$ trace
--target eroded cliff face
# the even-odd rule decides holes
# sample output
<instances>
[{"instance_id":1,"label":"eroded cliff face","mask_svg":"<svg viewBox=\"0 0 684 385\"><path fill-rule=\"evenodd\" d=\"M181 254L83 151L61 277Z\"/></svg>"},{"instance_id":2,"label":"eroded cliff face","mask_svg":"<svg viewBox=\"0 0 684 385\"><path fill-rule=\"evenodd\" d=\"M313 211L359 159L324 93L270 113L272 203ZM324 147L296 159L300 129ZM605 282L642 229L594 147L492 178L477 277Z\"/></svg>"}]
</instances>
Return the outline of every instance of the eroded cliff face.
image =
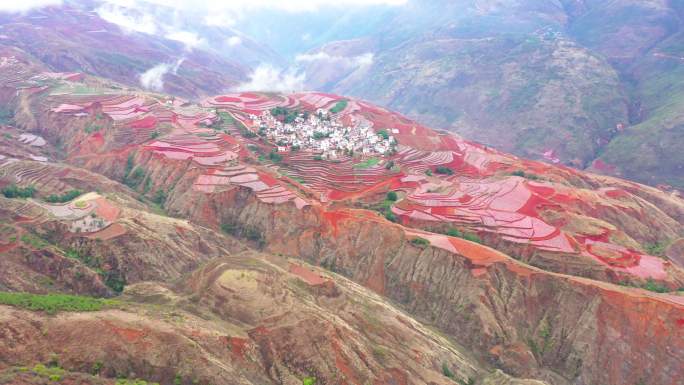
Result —
<instances>
[{"instance_id":1,"label":"eroded cliff face","mask_svg":"<svg viewBox=\"0 0 684 385\"><path fill-rule=\"evenodd\" d=\"M438 246L418 247L410 243L411 233L404 227L388 222L371 212L363 210L325 208L316 204L298 208L293 204L274 205L261 202L249 188L235 187L212 193L196 191L192 184L201 171L190 161L172 161L145 151L135 151L118 156L116 163L107 158L88 157L82 165L119 180L128 155L152 180L148 195L160 188L170 191L165 206L169 213L216 229L227 222L257 234L245 241L253 247L263 247L265 251L296 257L339 273L402 305L407 311L424 321L437 327L476 354L478 358L502 368L513 375L534 377L554 383L601 383L622 384L641 379L658 384L676 384L683 380L680 364L684 359L684 340L678 337L684 325L684 305L679 297L653 294L638 290L538 270L485 247L460 240L455 252Z\"/></svg>"},{"instance_id":2,"label":"eroded cliff face","mask_svg":"<svg viewBox=\"0 0 684 385\"><path fill-rule=\"evenodd\" d=\"M276 206L260 202L248 189L236 188L213 194L204 194L182 189L183 183L178 183L167 208L171 212L214 227L229 222L258 230L267 251L301 258L344 275L399 303L411 313L443 330L484 359L518 376L532 376L558 383L628 383L635 378L644 378L659 384L675 384L682 380L679 364L684 358L684 341L676 336L684 326L684 306L681 299L538 270L485 247L462 241L462 251L454 253L434 246L423 248L412 245L405 229L362 210L327 210L319 206L297 209L294 204ZM647 358L643 357L644 350L650 352ZM155 169L148 162L147 169Z\"/></svg>"}]
</instances>

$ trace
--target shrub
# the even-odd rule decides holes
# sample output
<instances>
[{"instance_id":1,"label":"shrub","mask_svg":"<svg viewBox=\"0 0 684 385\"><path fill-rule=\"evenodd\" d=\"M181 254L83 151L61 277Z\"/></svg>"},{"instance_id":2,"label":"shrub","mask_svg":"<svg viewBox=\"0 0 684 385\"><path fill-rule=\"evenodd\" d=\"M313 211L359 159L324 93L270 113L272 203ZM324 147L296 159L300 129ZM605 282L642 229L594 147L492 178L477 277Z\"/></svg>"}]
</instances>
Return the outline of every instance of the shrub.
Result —
<instances>
[{"instance_id":1,"label":"shrub","mask_svg":"<svg viewBox=\"0 0 684 385\"><path fill-rule=\"evenodd\" d=\"M511 173L512 176L517 176L532 180L536 180L540 179L537 175L533 174L525 173L525 172L521 170L517 170Z\"/></svg>"},{"instance_id":2,"label":"shrub","mask_svg":"<svg viewBox=\"0 0 684 385\"><path fill-rule=\"evenodd\" d=\"M412 238L411 243L415 246L423 248L429 245L431 245L430 244L429 240L419 237L417 237L413 239Z\"/></svg>"},{"instance_id":3,"label":"shrub","mask_svg":"<svg viewBox=\"0 0 684 385\"><path fill-rule=\"evenodd\" d=\"M102 361L97 361L93 364L91 372L94 375L99 375L104 365Z\"/></svg>"},{"instance_id":4,"label":"shrub","mask_svg":"<svg viewBox=\"0 0 684 385\"><path fill-rule=\"evenodd\" d=\"M392 160L391 160L385 164L385 169L390 170L395 166L395 162Z\"/></svg>"},{"instance_id":5,"label":"shrub","mask_svg":"<svg viewBox=\"0 0 684 385\"><path fill-rule=\"evenodd\" d=\"M320 155L316 155L312 158L317 161L322 161L323 159L324 158Z\"/></svg>"},{"instance_id":6,"label":"shrub","mask_svg":"<svg viewBox=\"0 0 684 385\"><path fill-rule=\"evenodd\" d=\"M276 163L281 162L283 158L282 155L281 155L274 151L271 151L268 156L271 161Z\"/></svg>"},{"instance_id":7,"label":"shrub","mask_svg":"<svg viewBox=\"0 0 684 385\"><path fill-rule=\"evenodd\" d=\"M305 377L302 381L302 385L315 385L316 383L316 378L314 377Z\"/></svg>"},{"instance_id":8,"label":"shrub","mask_svg":"<svg viewBox=\"0 0 684 385\"><path fill-rule=\"evenodd\" d=\"M234 236L238 234L239 229L238 225L232 222L222 222L220 226L222 231L226 233Z\"/></svg>"},{"instance_id":9,"label":"shrub","mask_svg":"<svg viewBox=\"0 0 684 385\"><path fill-rule=\"evenodd\" d=\"M6 187L2 189L2 194L7 198L30 198L34 196L36 192L35 186L30 185L26 187L19 187L14 184Z\"/></svg>"},{"instance_id":10,"label":"shrub","mask_svg":"<svg viewBox=\"0 0 684 385\"><path fill-rule=\"evenodd\" d=\"M247 129L241 131L242 136L246 138L253 138L257 136L257 134Z\"/></svg>"},{"instance_id":11,"label":"shrub","mask_svg":"<svg viewBox=\"0 0 684 385\"><path fill-rule=\"evenodd\" d=\"M318 131L313 133L313 139L318 140L319 140L330 137L330 134L328 133L318 132Z\"/></svg>"},{"instance_id":12,"label":"shrub","mask_svg":"<svg viewBox=\"0 0 684 385\"><path fill-rule=\"evenodd\" d=\"M453 174L453 170L447 167L443 166L437 166L435 170L436 173L446 175L451 175Z\"/></svg>"},{"instance_id":13,"label":"shrub","mask_svg":"<svg viewBox=\"0 0 684 385\"><path fill-rule=\"evenodd\" d=\"M14 113L12 109L7 106L2 106L4 107L0 107L0 124L7 124L11 123L14 117Z\"/></svg>"},{"instance_id":14,"label":"shrub","mask_svg":"<svg viewBox=\"0 0 684 385\"><path fill-rule=\"evenodd\" d=\"M164 205L168 196L167 192L164 189L160 189L156 191L152 201L162 207L164 207Z\"/></svg>"},{"instance_id":15,"label":"shrub","mask_svg":"<svg viewBox=\"0 0 684 385\"><path fill-rule=\"evenodd\" d=\"M463 238L469 241L477 243L482 243L482 241L479 237L478 235L470 233L465 233L463 236Z\"/></svg>"},{"instance_id":16,"label":"shrub","mask_svg":"<svg viewBox=\"0 0 684 385\"><path fill-rule=\"evenodd\" d=\"M463 237L463 233L460 231L454 228L451 228L447 230L446 235L454 237Z\"/></svg>"},{"instance_id":17,"label":"shrub","mask_svg":"<svg viewBox=\"0 0 684 385\"><path fill-rule=\"evenodd\" d=\"M665 252L665 250L667 246L665 243L658 242L654 243L645 244L644 249L648 254L656 256L663 256Z\"/></svg>"},{"instance_id":18,"label":"shrub","mask_svg":"<svg viewBox=\"0 0 684 385\"><path fill-rule=\"evenodd\" d=\"M72 189L65 193L60 195L52 194L45 198L45 201L51 203L63 203L68 202L74 199L83 194L83 191L75 189Z\"/></svg>"},{"instance_id":19,"label":"shrub","mask_svg":"<svg viewBox=\"0 0 684 385\"><path fill-rule=\"evenodd\" d=\"M387 193L387 200L392 201L396 201L398 198L398 196L396 192L395 191L391 191Z\"/></svg>"},{"instance_id":20,"label":"shrub","mask_svg":"<svg viewBox=\"0 0 684 385\"><path fill-rule=\"evenodd\" d=\"M382 129L378 131L377 134L378 135L384 139L384 140L388 140L389 138L389 134L386 129Z\"/></svg>"},{"instance_id":21,"label":"shrub","mask_svg":"<svg viewBox=\"0 0 684 385\"><path fill-rule=\"evenodd\" d=\"M118 271L109 271L101 275L105 276L104 277L105 285L113 291L118 294L122 293L125 287L126 283L125 279L121 275Z\"/></svg>"},{"instance_id":22,"label":"shrub","mask_svg":"<svg viewBox=\"0 0 684 385\"><path fill-rule=\"evenodd\" d=\"M36 249L43 249L49 246L50 246L50 244L41 238L35 235L28 233L23 235L22 235L20 239L23 243L32 247Z\"/></svg>"},{"instance_id":23,"label":"shrub","mask_svg":"<svg viewBox=\"0 0 684 385\"><path fill-rule=\"evenodd\" d=\"M91 123L93 124L88 124L85 128L85 132L89 134L92 133L100 131L102 128L102 126L97 124Z\"/></svg>"},{"instance_id":24,"label":"shrub","mask_svg":"<svg viewBox=\"0 0 684 385\"><path fill-rule=\"evenodd\" d=\"M442 371L443 375L451 379L454 379L455 377L454 373L451 371L447 363L445 361L442 365Z\"/></svg>"},{"instance_id":25,"label":"shrub","mask_svg":"<svg viewBox=\"0 0 684 385\"><path fill-rule=\"evenodd\" d=\"M137 167L130 173L125 177L123 183L127 186L133 189L137 188L143 180L145 175L145 171L142 167Z\"/></svg>"},{"instance_id":26,"label":"shrub","mask_svg":"<svg viewBox=\"0 0 684 385\"><path fill-rule=\"evenodd\" d=\"M429 169L428 168L425 172L426 175L428 176L432 176L433 174L431 170Z\"/></svg>"},{"instance_id":27,"label":"shrub","mask_svg":"<svg viewBox=\"0 0 684 385\"><path fill-rule=\"evenodd\" d=\"M385 218L390 221L393 222L397 222L398 219L396 215L392 212L391 211L387 211L385 214Z\"/></svg>"},{"instance_id":28,"label":"shrub","mask_svg":"<svg viewBox=\"0 0 684 385\"><path fill-rule=\"evenodd\" d=\"M133 380L122 378L121 378L116 381L115 385L159 385L158 383L148 382L144 380L138 379Z\"/></svg>"},{"instance_id":29,"label":"shrub","mask_svg":"<svg viewBox=\"0 0 684 385\"><path fill-rule=\"evenodd\" d=\"M648 279L646 283L642 286L642 288L653 292L660 293L665 293L670 291L669 288L663 285L657 283L651 279Z\"/></svg>"}]
</instances>

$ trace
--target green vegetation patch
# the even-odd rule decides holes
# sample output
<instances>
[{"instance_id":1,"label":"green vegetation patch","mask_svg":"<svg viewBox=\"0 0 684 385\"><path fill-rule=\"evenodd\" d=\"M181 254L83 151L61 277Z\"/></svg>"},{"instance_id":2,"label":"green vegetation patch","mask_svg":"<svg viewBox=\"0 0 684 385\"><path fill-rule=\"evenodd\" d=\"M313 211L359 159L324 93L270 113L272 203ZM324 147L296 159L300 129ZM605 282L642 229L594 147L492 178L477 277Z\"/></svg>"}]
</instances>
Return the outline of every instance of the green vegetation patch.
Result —
<instances>
[{"instance_id":1,"label":"green vegetation patch","mask_svg":"<svg viewBox=\"0 0 684 385\"><path fill-rule=\"evenodd\" d=\"M113 300L63 294L47 294L43 295L26 293L4 292L0 292L0 304L13 306L33 311L43 311L49 314L53 314L60 311L75 312L84 312L97 311L116 306L120 303Z\"/></svg>"},{"instance_id":2,"label":"green vegetation patch","mask_svg":"<svg viewBox=\"0 0 684 385\"><path fill-rule=\"evenodd\" d=\"M62 381L61 380L65 374L65 370L59 367L51 366L46 366L42 364L36 364L32 370L32 373L41 377L47 378L51 381L56 382Z\"/></svg>"},{"instance_id":3,"label":"green vegetation patch","mask_svg":"<svg viewBox=\"0 0 684 385\"><path fill-rule=\"evenodd\" d=\"M48 242L37 236L29 233L22 235L20 239L23 243L32 247L36 249L42 249L46 248L51 245Z\"/></svg>"},{"instance_id":4,"label":"green vegetation patch","mask_svg":"<svg viewBox=\"0 0 684 385\"><path fill-rule=\"evenodd\" d=\"M31 185L26 187L19 187L14 184L6 187L2 189L2 194L7 198L30 198L34 196L37 191L35 187Z\"/></svg>"},{"instance_id":5,"label":"green vegetation patch","mask_svg":"<svg viewBox=\"0 0 684 385\"><path fill-rule=\"evenodd\" d=\"M413 244L415 246L422 248L424 248L430 245L430 241L424 238L418 237L411 239L411 244Z\"/></svg>"},{"instance_id":6,"label":"green vegetation patch","mask_svg":"<svg viewBox=\"0 0 684 385\"><path fill-rule=\"evenodd\" d=\"M242 237L257 244L258 247L261 248L265 246L265 240L263 235L259 229L253 226L243 226L236 222L232 221L226 221L222 222L220 226L222 231L227 234L237 237Z\"/></svg>"},{"instance_id":7,"label":"green vegetation patch","mask_svg":"<svg viewBox=\"0 0 684 385\"><path fill-rule=\"evenodd\" d=\"M284 123L293 123L300 113L298 110L289 109L282 107L276 107L270 110L271 114L275 117L280 117Z\"/></svg>"},{"instance_id":8,"label":"green vegetation patch","mask_svg":"<svg viewBox=\"0 0 684 385\"><path fill-rule=\"evenodd\" d=\"M316 383L316 378L314 377L304 377L306 378L302 379L302 385L315 385Z\"/></svg>"},{"instance_id":9,"label":"green vegetation patch","mask_svg":"<svg viewBox=\"0 0 684 385\"><path fill-rule=\"evenodd\" d=\"M672 290L666 286L657 282L652 279L648 279L646 283L638 285L632 283L627 281L618 282L619 285L623 286L632 287L636 287L657 293L667 293L680 291L683 289L676 290Z\"/></svg>"},{"instance_id":10,"label":"green vegetation patch","mask_svg":"<svg viewBox=\"0 0 684 385\"><path fill-rule=\"evenodd\" d=\"M103 127L101 125L92 123L93 124L90 124L86 125L84 129L87 134L88 132L88 134L100 131Z\"/></svg>"},{"instance_id":11,"label":"green vegetation patch","mask_svg":"<svg viewBox=\"0 0 684 385\"><path fill-rule=\"evenodd\" d=\"M12 109L7 106L3 106L1 107L0 108L0 124L2 124L6 125L12 123L12 122L14 118L14 113Z\"/></svg>"},{"instance_id":12,"label":"green vegetation patch","mask_svg":"<svg viewBox=\"0 0 684 385\"><path fill-rule=\"evenodd\" d=\"M330 110L330 112L335 114L341 112L347 107L348 103L349 102L345 99L337 102Z\"/></svg>"},{"instance_id":13,"label":"green vegetation patch","mask_svg":"<svg viewBox=\"0 0 684 385\"><path fill-rule=\"evenodd\" d=\"M271 151L268 156L269 160L270 160L275 163L278 163L282 161L283 159L282 155L281 155L275 151Z\"/></svg>"},{"instance_id":14,"label":"green vegetation patch","mask_svg":"<svg viewBox=\"0 0 684 385\"><path fill-rule=\"evenodd\" d=\"M531 180L538 180L541 178L540 177L534 174L523 172L525 171L519 170L517 170L513 172L509 175L522 177Z\"/></svg>"},{"instance_id":15,"label":"green vegetation patch","mask_svg":"<svg viewBox=\"0 0 684 385\"><path fill-rule=\"evenodd\" d=\"M360 163L355 164L353 167L355 169L367 169L377 165L380 161L380 158L374 157L372 157Z\"/></svg>"},{"instance_id":16,"label":"green vegetation patch","mask_svg":"<svg viewBox=\"0 0 684 385\"><path fill-rule=\"evenodd\" d=\"M663 256L668 245L665 243L661 242L658 242L654 243L644 244L644 250L649 254L655 256Z\"/></svg>"},{"instance_id":17,"label":"green vegetation patch","mask_svg":"<svg viewBox=\"0 0 684 385\"><path fill-rule=\"evenodd\" d=\"M437 168L436 166L435 172L438 174L447 175L451 175L454 173L453 170L447 167L443 166L438 166Z\"/></svg>"},{"instance_id":18,"label":"green vegetation patch","mask_svg":"<svg viewBox=\"0 0 684 385\"><path fill-rule=\"evenodd\" d=\"M461 238L469 241L479 243L483 243L481 239L477 234L471 233L466 233L454 228L450 228L444 233L449 236Z\"/></svg>"},{"instance_id":19,"label":"green vegetation patch","mask_svg":"<svg viewBox=\"0 0 684 385\"><path fill-rule=\"evenodd\" d=\"M121 378L116 380L115 385L159 385L159 383L153 382L148 382L144 380L138 379L133 380L131 379L125 379Z\"/></svg>"},{"instance_id":20,"label":"green vegetation patch","mask_svg":"<svg viewBox=\"0 0 684 385\"><path fill-rule=\"evenodd\" d=\"M387 130L383 129L380 130L376 133L385 140L388 140L389 138L389 134Z\"/></svg>"},{"instance_id":21,"label":"green vegetation patch","mask_svg":"<svg viewBox=\"0 0 684 385\"><path fill-rule=\"evenodd\" d=\"M65 203L70 201L74 199L83 194L83 191L76 189L74 189L60 195L52 194L45 198L45 201L51 203Z\"/></svg>"}]
</instances>

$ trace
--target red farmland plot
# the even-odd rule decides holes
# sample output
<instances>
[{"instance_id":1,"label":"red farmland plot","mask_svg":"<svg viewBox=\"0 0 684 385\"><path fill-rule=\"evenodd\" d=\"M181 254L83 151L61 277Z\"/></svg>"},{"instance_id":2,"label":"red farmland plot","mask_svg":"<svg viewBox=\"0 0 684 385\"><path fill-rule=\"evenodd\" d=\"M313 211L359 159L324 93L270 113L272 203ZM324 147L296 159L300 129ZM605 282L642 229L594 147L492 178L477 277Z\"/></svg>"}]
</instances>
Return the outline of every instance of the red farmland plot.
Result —
<instances>
[{"instance_id":1,"label":"red farmland plot","mask_svg":"<svg viewBox=\"0 0 684 385\"><path fill-rule=\"evenodd\" d=\"M145 128L153 128L157 125L158 121L156 117L152 116L147 116L143 118L132 122L128 125L132 128L138 128L136 129Z\"/></svg>"},{"instance_id":2,"label":"red farmland plot","mask_svg":"<svg viewBox=\"0 0 684 385\"><path fill-rule=\"evenodd\" d=\"M219 96L215 98L216 101L222 103L235 103L240 102L243 100L237 97L227 96Z\"/></svg>"},{"instance_id":3,"label":"red farmland plot","mask_svg":"<svg viewBox=\"0 0 684 385\"><path fill-rule=\"evenodd\" d=\"M319 108L331 108L341 97L323 93L307 92L288 95L276 95L256 93L233 93L206 99L201 109L179 102L167 103L143 96L111 95L68 95L50 96L57 101L52 113L86 116L102 114L113 121L114 136L122 149L146 142L142 148L167 161L188 163L199 170L192 189L200 193L211 194L235 188L249 188L262 203L275 205L292 204L301 209L309 205L322 206L327 229L335 231L347 221L385 221L380 213L337 208L352 201L375 202L391 190L400 192L399 200L393 203L390 209L399 222L416 229L412 234L429 240L434 246L461 253L471 260L473 276L486 275L488 264L503 257L495 251L462 239L420 231L419 228L441 229L454 228L524 253L544 252L568 258L582 258L613 273L655 279L667 277L667 266L663 260L628 248L611 241L621 237L613 230L594 227L584 235L573 221L574 217L601 218L598 213L604 208L638 206L628 187L596 189L570 187L571 183L558 183L564 180L583 180L584 174L566 167L522 160L444 132L436 132L405 117L365 102L347 98L348 105L337 117L343 125L368 124L373 131L385 130L398 141L397 153L390 156L377 156L381 161L359 167L368 157L341 155L335 161L315 160L313 150L281 151L282 160L269 161L267 155L273 145L259 137L245 138L237 124L229 127L226 133L207 128L217 118L216 111L228 112L256 134L258 129L249 117L278 106L313 113ZM160 124L165 124L164 136L150 139ZM448 168L452 173L436 174L437 167ZM93 143L83 150L83 155L98 146ZM519 169L524 177L509 175Z\"/></svg>"}]
</instances>

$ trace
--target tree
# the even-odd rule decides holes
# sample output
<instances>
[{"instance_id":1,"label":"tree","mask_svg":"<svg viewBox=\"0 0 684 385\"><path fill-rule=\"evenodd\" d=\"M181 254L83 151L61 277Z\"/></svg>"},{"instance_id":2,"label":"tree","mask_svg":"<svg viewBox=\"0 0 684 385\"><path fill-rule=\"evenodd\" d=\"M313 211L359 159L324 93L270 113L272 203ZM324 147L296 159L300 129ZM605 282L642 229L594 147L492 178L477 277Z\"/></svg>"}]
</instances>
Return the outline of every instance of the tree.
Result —
<instances>
[{"instance_id":1,"label":"tree","mask_svg":"<svg viewBox=\"0 0 684 385\"><path fill-rule=\"evenodd\" d=\"M387 200L392 201L396 201L398 198L398 196L396 192L395 191L391 191L387 193Z\"/></svg>"},{"instance_id":2,"label":"tree","mask_svg":"<svg viewBox=\"0 0 684 385\"><path fill-rule=\"evenodd\" d=\"M453 170L447 167L443 166L438 166L435 170L436 173L446 175L451 175L453 174Z\"/></svg>"},{"instance_id":3,"label":"tree","mask_svg":"<svg viewBox=\"0 0 684 385\"><path fill-rule=\"evenodd\" d=\"M36 191L35 187L31 185L23 188L19 187L14 184L9 186L2 189L2 194L7 198L30 198L34 196Z\"/></svg>"}]
</instances>

